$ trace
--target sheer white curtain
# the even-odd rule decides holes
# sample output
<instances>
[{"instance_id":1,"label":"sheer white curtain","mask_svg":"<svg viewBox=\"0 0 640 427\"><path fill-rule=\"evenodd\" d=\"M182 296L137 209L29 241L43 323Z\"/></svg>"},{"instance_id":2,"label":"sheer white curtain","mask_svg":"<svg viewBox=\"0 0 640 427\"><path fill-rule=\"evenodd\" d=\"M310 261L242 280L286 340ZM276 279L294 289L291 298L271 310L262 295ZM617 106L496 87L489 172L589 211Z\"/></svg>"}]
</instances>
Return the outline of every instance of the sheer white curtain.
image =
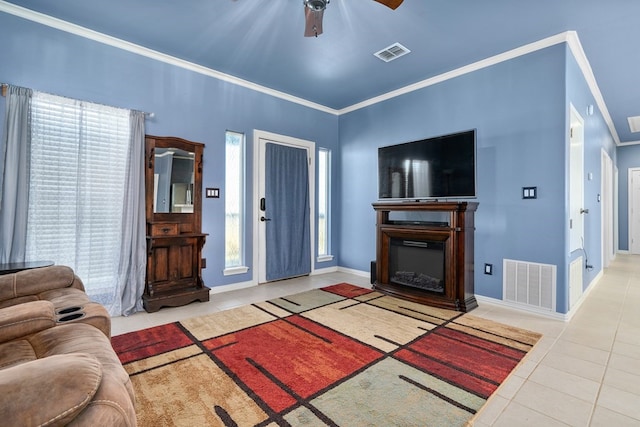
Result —
<instances>
[{"instance_id":1,"label":"sheer white curtain","mask_svg":"<svg viewBox=\"0 0 640 427\"><path fill-rule=\"evenodd\" d=\"M57 264L71 266L82 280L91 299L105 305L112 315L122 315L125 286L143 287L144 274L140 283L122 283L122 258L136 256L130 250L123 254L123 245L134 239L130 233L144 234L144 224L141 230L130 226L131 221L138 223L137 211L127 220L131 195L129 170L136 161L141 165L134 165L138 170L142 168L142 158L137 156L129 161L132 139L129 110L84 102L34 91L31 112L31 151L30 194L27 225L26 258L30 260L52 260ZM128 312L134 311L136 303L126 303ZM131 270L128 264L123 271ZM137 260L132 263L139 268Z\"/></svg>"}]
</instances>

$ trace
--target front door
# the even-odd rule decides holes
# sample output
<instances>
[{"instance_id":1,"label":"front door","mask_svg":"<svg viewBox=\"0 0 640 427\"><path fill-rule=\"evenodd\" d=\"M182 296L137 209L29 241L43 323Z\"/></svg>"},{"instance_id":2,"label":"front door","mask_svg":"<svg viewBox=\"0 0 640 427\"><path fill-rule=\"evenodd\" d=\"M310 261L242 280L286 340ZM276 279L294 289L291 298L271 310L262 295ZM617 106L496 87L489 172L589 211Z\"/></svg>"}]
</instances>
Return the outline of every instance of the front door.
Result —
<instances>
[{"instance_id":1,"label":"front door","mask_svg":"<svg viewBox=\"0 0 640 427\"><path fill-rule=\"evenodd\" d=\"M313 162L314 144L307 141L256 131L257 135L254 139L258 148L258 207L256 220L258 229L258 281L261 283L310 274L312 270L313 227L314 209L314 173Z\"/></svg>"}]
</instances>

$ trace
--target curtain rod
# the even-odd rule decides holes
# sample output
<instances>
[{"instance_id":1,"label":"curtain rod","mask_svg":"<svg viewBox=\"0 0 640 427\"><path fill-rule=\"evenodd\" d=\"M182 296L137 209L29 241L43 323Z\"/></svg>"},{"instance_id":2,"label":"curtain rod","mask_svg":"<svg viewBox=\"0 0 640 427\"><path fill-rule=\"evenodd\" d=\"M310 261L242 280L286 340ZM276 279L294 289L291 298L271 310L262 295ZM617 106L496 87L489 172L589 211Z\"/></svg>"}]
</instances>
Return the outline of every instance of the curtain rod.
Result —
<instances>
[{"instance_id":1,"label":"curtain rod","mask_svg":"<svg viewBox=\"0 0 640 427\"><path fill-rule=\"evenodd\" d=\"M0 87L1 95L2 97L6 97L9 84L5 83L0 83ZM155 117L155 113L151 112L142 112L145 116L149 118L153 118Z\"/></svg>"}]
</instances>

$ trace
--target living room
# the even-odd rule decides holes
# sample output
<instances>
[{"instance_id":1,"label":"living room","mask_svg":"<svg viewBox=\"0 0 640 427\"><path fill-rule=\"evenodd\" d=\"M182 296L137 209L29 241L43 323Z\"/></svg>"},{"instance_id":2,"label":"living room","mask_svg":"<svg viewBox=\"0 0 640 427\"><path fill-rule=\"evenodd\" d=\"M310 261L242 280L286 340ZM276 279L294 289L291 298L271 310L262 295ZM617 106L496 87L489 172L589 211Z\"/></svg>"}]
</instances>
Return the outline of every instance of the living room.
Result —
<instances>
[{"instance_id":1,"label":"living room","mask_svg":"<svg viewBox=\"0 0 640 427\"><path fill-rule=\"evenodd\" d=\"M569 244L566 233L568 218L564 201L569 190L566 146L567 116L571 105L585 116L584 164L591 177L584 187L585 209L589 209L583 244L591 268L583 272L583 290L601 273L600 174L601 150L614 162L633 164L638 149L634 146L616 147L597 104L579 41L570 32L458 71L452 78L361 108L335 115L193 71L184 64L172 65L4 13L0 16L6 57L13 58L1 64L0 80L68 97L155 113L145 121L147 134L174 136L205 143L203 186L224 188L224 133L228 128L245 134L250 145L253 130L262 130L315 142L333 153L331 250L334 260L314 264L317 270L339 267L366 273L375 257L375 216L370 204L377 199L376 147L471 129L477 129L477 165L476 264L493 264L493 275L485 275L476 268L475 287L477 295L502 300L502 262L506 259L557 266L556 314L569 313L568 287L570 262L583 252L574 250L568 260ZM203 199L203 231L210 236L202 252L208 266L203 271L203 280L210 288L253 281L251 272L224 277L223 205L222 199ZM624 218L626 169L620 168L620 216ZM537 186L539 195L533 200L522 199L522 187ZM247 230L248 260L254 240L251 230ZM246 182L253 179L250 166ZM620 221L620 233L623 237L624 221ZM593 115L585 115L591 105Z\"/></svg>"},{"instance_id":2,"label":"living room","mask_svg":"<svg viewBox=\"0 0 640 427\"><path fill-rule=\"evenodd\" d=\"M602 254L603 217L600 202L603 152L618 169L618 194L614 194L617 229L615 251L629 251L627 169L640 166L640 145L617 146L600 108L600 97L589 70L588 61L575 34L567 32L461 69L445 78L422 82L420 87L361 107L335 112L283 97L264 88L253 88L174 58L154 58L140 50L127 50L9 13L0 12L0 32L5 60L0 61L0 82L27 87L61 96L154 113L145 122L147 134L175 136L204 143L203 187L219 188L223 198L203 198L202 230L209 235L201 256L207 260L202 281L216 293L257 284L252 267L244 274L224 275L224 258L225 130L243 132L250 147L255 129L315 142L315 146L331 150L333 164L331 180L331 260L315 261L313 272L342 272L367 277L376 254L375 213L371 204L377 200L377 147L472 129L477 131L477 211L475 217L475 266L492 265L492 274L485 274L482 268L475 267L475 294L487 302L500 303L503 299L504 259L556 266L555 304L548 317L567 321L576 312L570 297L570 264L581 256L592 268L583 268L580 293L589 292L605 271ZM572 107L581 114L585 122L584 171L590 175L584 186L586 216L583 247L570 250L567 196L569 192L568 141L569 115ZM252 249L257 239L250 227L246 230L247 260L252 260ZM537 198L529 200L522 197L522 187L537 187ZM247 169L247 182L254 182L250 164ZM0 99L0 115L4 116L5 104Z\"/></svg>"}]
</instances>

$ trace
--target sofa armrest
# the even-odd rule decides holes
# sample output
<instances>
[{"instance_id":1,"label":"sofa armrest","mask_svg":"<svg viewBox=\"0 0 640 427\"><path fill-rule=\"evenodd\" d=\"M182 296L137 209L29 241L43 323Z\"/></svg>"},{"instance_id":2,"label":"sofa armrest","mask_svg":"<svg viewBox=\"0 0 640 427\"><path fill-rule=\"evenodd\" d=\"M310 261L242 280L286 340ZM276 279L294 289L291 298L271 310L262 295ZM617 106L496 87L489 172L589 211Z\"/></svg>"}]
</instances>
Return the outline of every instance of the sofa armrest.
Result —
<instances>
[{"instance_id":1,"label":"sofa armrest","mask_svg":"<svg viewBox=\"0 0 640 427\"><path fill-rule=\"evenodd\" d=\"M63 355L54 355L0 370L0 419L3 425L30 426L42 425L53 426L63 426L68 424L90 403L101 383L102 377L102 367L95 357L82 353L74 353Z\"/></svg>"},{"instance_id":2,"label":"sofa armrest","mask_svg":"<svg viewBox=\"0 0 640 427\"><path fill-rule=\"evenodd\" d=\"M56 320L54 306L50 301L34 301L0 309L0 342L5 342L17 339L47 329L56 325Z\"/></svg>"},{"instance_id":3,"label":"sofa armrest","mask_svg":"<svg viewBox=\"0 0 640 427\"><path fill-rule=\"evenodd\" d=\"M0 301L4 301L24 297L37 295L44 292L56 289L69 288L75 288L84 291L85 289L83 283L70 267L58 265L27 270L5 275L0 275Z\"/></svg>"}]
</instances>

